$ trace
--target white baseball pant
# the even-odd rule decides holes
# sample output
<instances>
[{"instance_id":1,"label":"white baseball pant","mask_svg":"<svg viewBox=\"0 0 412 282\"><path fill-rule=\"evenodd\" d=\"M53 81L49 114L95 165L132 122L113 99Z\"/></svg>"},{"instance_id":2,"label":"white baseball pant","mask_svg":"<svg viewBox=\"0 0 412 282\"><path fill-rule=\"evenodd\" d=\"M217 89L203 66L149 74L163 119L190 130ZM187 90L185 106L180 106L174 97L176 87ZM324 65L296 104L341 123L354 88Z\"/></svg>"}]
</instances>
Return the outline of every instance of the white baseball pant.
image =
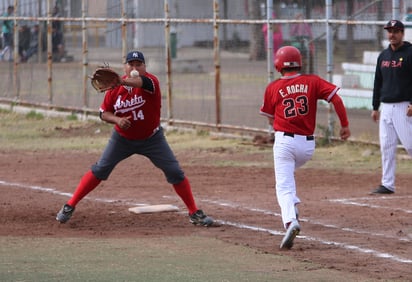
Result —
<instances>
[{"instance_id":1,"label":"white baseball pant","mask_svg":"<svg viewBox=\"0 0 412 282\"><path fill-rule=\"evenodd\" d=\"M286 136L284 132L275 132L275 140L273 149L275 170L276 192L278 203L281 209L282 220L286 229L286 224L296 219L295 205L301 202L296 193L295 170L303 165L312 158L315 148L315 140L302 135Z\"/></svg>"},{"instance_id":2,"label":"white baseball pant","mask_svg":"<svg viewBox=\"0 0 412 282\"><path fill-rule=\"evenodd\" d=\"M410 156L412 156L412 117L405 116L406 114L409 102L402 102L398 103L381 103L381 109L379 125L379 131L382 165L382 177L381 181L383 186L393 191L395 190L396 155L397 149L397 144L401 143Z\"/></svg>"}]
</instances>

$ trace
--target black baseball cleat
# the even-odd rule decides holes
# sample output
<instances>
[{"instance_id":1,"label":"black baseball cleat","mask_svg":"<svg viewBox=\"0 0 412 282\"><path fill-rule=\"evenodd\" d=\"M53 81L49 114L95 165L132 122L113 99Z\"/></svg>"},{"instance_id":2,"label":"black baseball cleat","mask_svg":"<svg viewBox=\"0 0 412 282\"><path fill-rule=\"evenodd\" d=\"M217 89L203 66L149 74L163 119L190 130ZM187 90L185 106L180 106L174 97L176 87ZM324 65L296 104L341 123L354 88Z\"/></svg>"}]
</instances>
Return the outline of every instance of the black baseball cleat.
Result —
<instances>
[{"instance_id":1,"label":"black baseball cleat","mask_svg":"<svg viewBox=\"0 0 412 282\"><path fill-rule=\"evenodd\" d=\"M211 226L214 222L213 218L210 217L205 214L204 213L202 210L197 210L196 212L190 215L189 214L190 222L195 225L207 226Z\"/></svg>"},{"instance_id":2,"label":"black baseball cleat","mask_svg":"<svg viewBox=\"0 0 412 282\"><path fill-rule=\"evenodd\" d=\"M56 219L58 221L61 223L65 223L66 222L70 219L75 209L75 208L67 204L65 204L57 214Z\"/></svg>"},{"instance_id":3,"label":"black baseball cleat","mask_svg":"<svg viewBox=\"0 0 412 282\"><path fill-rule=\"evenodd\" d=\"M382 185L379 186L379 187L372 191L371 190L371 194L392 194L395 192L391 190Z\"/></svg>"}]
</instances>

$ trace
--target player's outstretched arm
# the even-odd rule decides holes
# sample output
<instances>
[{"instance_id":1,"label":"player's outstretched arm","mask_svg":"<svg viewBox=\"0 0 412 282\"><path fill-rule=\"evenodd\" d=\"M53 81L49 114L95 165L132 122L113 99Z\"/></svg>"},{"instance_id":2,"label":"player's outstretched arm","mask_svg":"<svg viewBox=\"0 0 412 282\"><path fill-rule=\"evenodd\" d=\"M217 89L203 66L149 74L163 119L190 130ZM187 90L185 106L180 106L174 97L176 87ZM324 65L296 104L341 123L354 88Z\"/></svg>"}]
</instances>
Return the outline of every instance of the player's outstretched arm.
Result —
<instances>
[{"instance_id":1,"label":"player's outstretched arm","mask_svg":"<svg viewBox=\"0 0 412 282\"><path fill-rule=\"evenodd\" d=\"M341 125L340 135L341 139L345 140L349 138L351 134L350 132L348 119L347 116L346 110L342 100L339 95L336 94L332 97L331 102L334 106L336 112L339 118Z\"/></svg>"}]
</instances>

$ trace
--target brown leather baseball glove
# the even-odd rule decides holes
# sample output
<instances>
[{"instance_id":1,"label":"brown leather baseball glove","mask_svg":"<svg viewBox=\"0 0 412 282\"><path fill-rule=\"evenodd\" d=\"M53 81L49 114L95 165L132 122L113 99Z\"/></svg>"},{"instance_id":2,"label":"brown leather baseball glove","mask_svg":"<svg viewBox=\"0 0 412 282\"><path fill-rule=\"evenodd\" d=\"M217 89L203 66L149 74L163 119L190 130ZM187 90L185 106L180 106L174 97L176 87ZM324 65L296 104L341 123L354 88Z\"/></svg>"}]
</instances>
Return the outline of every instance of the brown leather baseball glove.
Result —
<instances>
[{"instance_id":1,"label":"brown leather baseball glove","mask_svg":"<svg viewBox=\"0 0 412 282\"><path fill-rule=\"evenodd\" d=\"M121 81L121 79L119 75L113 70L110 67L106 66L101 66L103 67L98 67L94 72L92 76L88 76L91 80L91 84L97 91L102 92L113 88L119 85Z\"/></svg>"}]
</instances>

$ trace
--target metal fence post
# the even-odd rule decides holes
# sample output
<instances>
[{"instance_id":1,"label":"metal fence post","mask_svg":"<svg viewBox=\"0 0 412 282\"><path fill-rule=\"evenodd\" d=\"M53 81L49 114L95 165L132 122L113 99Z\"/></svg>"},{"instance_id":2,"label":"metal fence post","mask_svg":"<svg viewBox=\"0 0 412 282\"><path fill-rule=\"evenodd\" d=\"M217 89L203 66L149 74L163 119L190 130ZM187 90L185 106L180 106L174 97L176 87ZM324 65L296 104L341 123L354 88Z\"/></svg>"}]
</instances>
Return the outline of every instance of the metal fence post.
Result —
<instances>
[{"instance_id":1,"label":"metal fence post","mask_svg":"<svg viewBox=\"0 0 412 282\"><path fill-rule=\"evenodd\" d=\"M84 107L87 108L89 107L89 96L87 90L88 74L87 76L88 66L88 46L87 25L87 21L86 23L85 18L87 15L88 10L88 6L87 4L88 0L82 0L82 35L83 45L82 43L83 49L83 55L82 53L83 61L83 99Z\"/></svg>"},{"instance_id":2,"label":"metal fence post","mask_svg":"<svg viewBox=\"0 0 412 282\"><path fill-rule=\"evenodd\" d=\"M219 29L219 25L217 21L219 18L219 0L214 0L213 13L214 36L214 53L215 75L215 92L216 102L215 100L216 106L216 127L220 132L221 116L221 91L220 86L221 88L220 81L220 46Z\"/></svg>"},{"instance_id":3,"label":"metal fence post","mask_svg":"<svg viewBox=\"0 0 412 282\"><path fill-rule=\"evenodd\" d=\"M47 22L47 64L48 84L48 91L49 97L48 101L49 105L53 105L53 94L52 79L53 81L52 72L52 21L49 19L52 15L52 0L48 0L47 3L47 13L48 17Z\"/></svg>"},{"instance_id":4,"label":"metal fence post","mask_svg":"<svg viewBox=\"0 0 412 282\"><path fill-rule=\"evenodd\" d=\"M273 47L274 49L273 42L273 27L270 21L272 19L273 11L273 1L271 0L267 0L267 10L266 14L267 24L268 29L267 30L267 43L266 41L267 49L267 63L268 79L268 83L270 83L274 78L274 69L273 64L274 60L273 55Z\"/></svg>"},{"instance_id":5,"label":"metal fence post","mask_svg":"<svg viewBox=\"0 0 412 282\"><path fill-rule=\"evenodd\" d=\"M392 0L393 9L392 10L392 18L395 19L401 20L400 17L400 0Z\"/></svg>"},{"instance_id":6,"label":"metal fence post","mask_svg":"<svg viewBox=\"0 0 412 282\"><path fill-rule=\"evenodd\" d=\"M123 61L124 63L126 58L127 52L127 22L125 21L126 17L126 4L127 4L126 0L122 0L121 3L121 18L122 44L122 53Z\"/></svg>"},{"instance_id":7,"label":"metal fence post","mask_svg":"<svg viewBox=\"0 0 412 282\"><path fill-rule=\"evenodd\" d=\"M333 30L331 25L329 21L331 19L332 11L332 0L326 0L326 27L326 45L327 55L327 73L328 81L332 81L333 73ZM332 135L333 137L335 120L334 115L334 110L333 106L330 102L328 105L328 121L327 136L329 140Z\"/></svg>"},{"instance_id":8,"label":"metal fence post","mask_svg":"<svg viewBox=\"0 0 412 282\"><path fill-rule=\"evenodd\" d=\"M172 79L171 74L172 70L171 61L170 38L170 25L169 16L170 18L169 11L169 0L164 0L165 33L165 44L166 66L166 73L167 95L167 120L170 125L173 118L172 95Z\"/></svg>"},{"instance_id":9,"label":"metal fence post","mask_svg":"<svg viewBox=\"0 0 412 282\"><path fill-rule=\"evenodd\" d=\"M9 51L9 60L13 60L13 84L14 90L16 94L16 99L19 99L20 95L19 83L18 68L19 52L18 48L19 36L19 22L16 20L14 20L14 31L13 35L14 39L14 47L12 47ZM15 17L19 10L18 0L14 0L14 14L13 12L14 17ZM13 53L13 57L11 56Z\"/></svg>"}]
</instances>

